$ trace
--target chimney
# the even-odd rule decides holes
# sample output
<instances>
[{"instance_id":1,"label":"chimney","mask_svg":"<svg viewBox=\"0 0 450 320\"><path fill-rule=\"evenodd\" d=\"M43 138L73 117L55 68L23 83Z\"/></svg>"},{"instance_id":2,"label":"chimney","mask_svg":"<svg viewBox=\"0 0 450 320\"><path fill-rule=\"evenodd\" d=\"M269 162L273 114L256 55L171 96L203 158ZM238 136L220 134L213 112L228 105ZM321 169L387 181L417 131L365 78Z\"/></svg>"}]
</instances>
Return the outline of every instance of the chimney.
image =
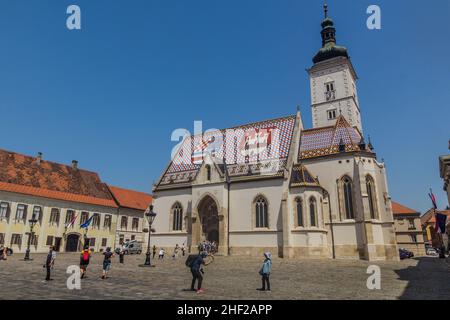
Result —
<instances>
[{"instance_id":1,"label":"chimney","mask_svg":"<svg viewBox=\"0 0 450 320\"><path fill-rule=\"evenodd\" d=\"M77 170L78 168L78 161L76 160L72 160L72 169Z\"/></svg>"},{"instance_id":2,"label":"chimney","mask_svg":"<svg viewBox=\"0 0 450 320\"><path fill-rule=\"evenodd\" d=\"M42 156L43 156L42 152L38 152L37 158L36 161L39 166L42 160Z\"/></svg>"}]
</instances>

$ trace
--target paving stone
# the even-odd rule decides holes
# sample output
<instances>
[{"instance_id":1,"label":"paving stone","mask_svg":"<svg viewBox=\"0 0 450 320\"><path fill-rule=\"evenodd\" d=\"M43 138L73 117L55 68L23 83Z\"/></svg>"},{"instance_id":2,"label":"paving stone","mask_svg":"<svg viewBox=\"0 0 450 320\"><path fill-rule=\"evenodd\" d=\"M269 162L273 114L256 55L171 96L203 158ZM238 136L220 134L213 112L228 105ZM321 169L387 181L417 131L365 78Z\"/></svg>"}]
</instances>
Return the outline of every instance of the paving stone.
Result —
<instances>
[{"instance_id":1,"label":"paving stone","mask_svg":"<svg viewBox=\"0 0 450 320\"><path fill-rule=\"evenodd\" d=\"M66 285L67 277L66 268L70 265L78 265L79 254L59 254L52 275L53 281L45 282L45 270L43 266L46 254L33 254L34 261L25 262L21 255L16 254L0 262L2 289L1 299L78 299L82 300L111 299L231 299L235 300L248 299L334 299L342 300L351 299L450 299L450 267L446 261L436 258L422 258L406 260L398 262L377 262L338 260L291 260L274 258L271 278L272 292L260 292L256 290L261 284L258 272L263 259L248 257L216 257L215 262L205 267L204 294L200 295L184 290L190 287L191 273L184 263L184 258L151 261L157 266L153 268L138 267L145 259L144 255L125 256L125 264L120 264L117 257L113 259L112 268L109 279L101 280L102 258L101 254L94 254L88 269L87 278L82 280L82 290L69 290ZM381 269L381 290L369 290L366 286L368 265L378 265Z\"/></svg>"}]
</instances>

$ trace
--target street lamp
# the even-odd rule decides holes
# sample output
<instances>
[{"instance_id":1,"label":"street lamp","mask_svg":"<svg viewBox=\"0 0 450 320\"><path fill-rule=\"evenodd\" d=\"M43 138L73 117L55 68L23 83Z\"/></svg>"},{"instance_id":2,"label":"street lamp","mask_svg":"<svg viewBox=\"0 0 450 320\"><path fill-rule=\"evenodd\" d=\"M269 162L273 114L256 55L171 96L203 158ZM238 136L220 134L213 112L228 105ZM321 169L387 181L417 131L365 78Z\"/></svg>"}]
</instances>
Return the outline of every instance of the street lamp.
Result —
<instances>
[{"instance_id":1,"label":"street lamp","mask_svg":"<svg viewBox=\"0 0 450 320\"><path fill-rule=\"evenodd\" d=\"M33 231L35 224L39 221L35 218L34 214L32 218L32 219L29 220L30 226L30 230L28 239L27 248L25 254L24 261L31 261L30 254L31 241L33 237L34 233Z\"/></svg>"},{"instance_id":2,"label":"street lamp","mask_svg":"<svg viewBox=\"0 0 450 320\"><path fill-rule=\"evenodd\" d=\"M157 214L153 211L153 205L150 205L148 209L146 210L144 214L148 221L149 226L148 235L148 245L146 255L146 259L144 265L140 265L143 267L154 267L154 265L151 265L151 258L150 260L151 255L150 246L150 236L151 238L152 225Z\"/></svg>"}]
</instances>

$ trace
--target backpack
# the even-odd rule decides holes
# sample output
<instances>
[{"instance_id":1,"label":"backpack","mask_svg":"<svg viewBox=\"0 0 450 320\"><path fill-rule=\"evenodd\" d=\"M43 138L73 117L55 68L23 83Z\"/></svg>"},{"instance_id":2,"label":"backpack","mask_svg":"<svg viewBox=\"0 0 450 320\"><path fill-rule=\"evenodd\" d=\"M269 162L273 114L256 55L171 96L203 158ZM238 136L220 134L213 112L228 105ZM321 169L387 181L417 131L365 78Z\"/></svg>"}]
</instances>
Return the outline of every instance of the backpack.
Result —
<instances>
[{"instance_id":1,"label":"backpack","mask_svg":"<svg viewBox=\"0 0 450 320\"><path fill-rule=\"evenodd\" d=\"M82 261L87 262L89 262L90 254L89 256L89 251L83 251L82 256Z\"/></svg>"},{"instance_id":2,"label":"backpack","mask_svg":"<svg viewBox=\"0 0 450 320\"><path fill-rule=\"evenodd\" d=\"M191 268L193 263L198 255L189 255L187 258L185 263L186 267L187 267Z\"/></svg>"}]
</instances>

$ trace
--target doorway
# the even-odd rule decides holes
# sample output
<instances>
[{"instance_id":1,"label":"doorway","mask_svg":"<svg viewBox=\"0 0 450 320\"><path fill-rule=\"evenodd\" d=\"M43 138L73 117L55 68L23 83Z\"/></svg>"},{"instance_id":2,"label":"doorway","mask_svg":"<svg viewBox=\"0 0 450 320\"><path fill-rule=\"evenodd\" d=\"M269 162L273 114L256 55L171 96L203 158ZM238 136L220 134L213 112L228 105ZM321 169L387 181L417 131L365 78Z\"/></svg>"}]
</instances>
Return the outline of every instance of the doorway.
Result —
<instances>
[{"instance_id":1,"label":"doorway","mask_svg":"<svg viewBox=\"0 0 450 320\"><path fill-rule=\"evenodd\" d=\"M79 243L80 235L76 234L69 234L67 237L66 248L65 252L75 252L79 251Z\"/></svg>"}]
</instances>

